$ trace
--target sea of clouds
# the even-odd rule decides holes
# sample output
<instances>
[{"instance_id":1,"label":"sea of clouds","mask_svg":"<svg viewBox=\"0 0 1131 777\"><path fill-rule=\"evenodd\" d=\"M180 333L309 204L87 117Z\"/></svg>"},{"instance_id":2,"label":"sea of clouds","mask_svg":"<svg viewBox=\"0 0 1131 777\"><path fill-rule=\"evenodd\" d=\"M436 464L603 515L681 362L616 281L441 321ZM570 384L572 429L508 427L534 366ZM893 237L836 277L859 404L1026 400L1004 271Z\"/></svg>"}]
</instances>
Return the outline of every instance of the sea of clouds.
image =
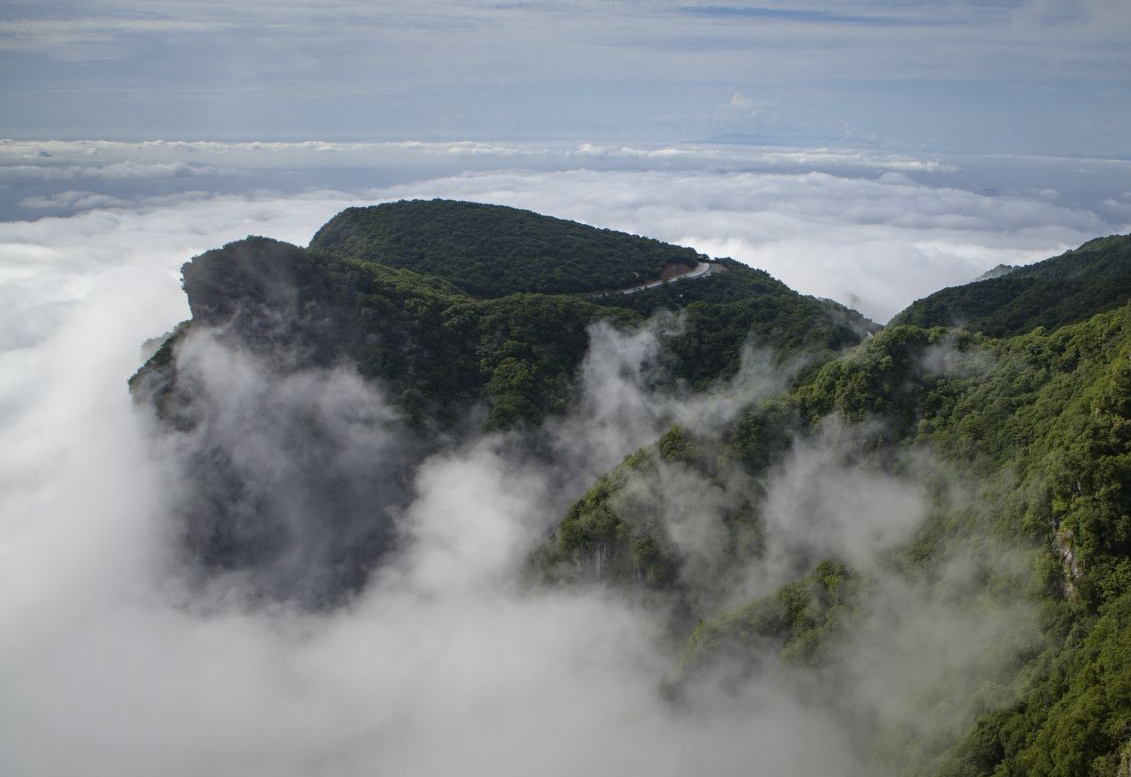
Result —
<instances>
[{"instance_id":1,"label":"sea of clouds","mask_svg":"<svg viewBox=\"0 0 1131 777\"><path fill-rule=\"evenodd\" d=\"M304 245L321 223L346 206L410 197L450 197L506 204L668 240L752 263L804 292L837 299L880 321L939 286L964 282L997 264L1036 261L1098 235L1128 230L1128 197L1112 177L1094 203L1061 204L1054 185L993 193L930 183L949 163L859 155L843 166L823 150L785 163L751 151L689 150L677 165L655 147L568 158L561 149L475 151L471 146L383 149L368 169L377 185L352 187L292 144L277 152L248 147L72 146L9 143L0 171L9 220L0 223L0 620L0 771L9 774L446 774L754 773L791 775L852 773L858 752L844 717L771 675L673 707L658 687L678 658L655 611L603 591L528 591L520 584L523 559L557 517L546 509L661 430L660 402L634 378L656 335L598 331L581 377L591 396L586 412L561 424L555 455L576 478L568 484L513 459L504 438L486 437L429 459L414 476L415 497L401 518L405 547L348 606L325 614L247 602L234 579L199 592L176 574L168 485L176 473L146 437L146 420L127 395L126 381L146 356L143 344L188 316L178 280L179 265L199 252L254 233ZM864 468L845 468L820 441L794 451L769 483L771 547L845 553L862 564L908 535L927 510L919 487ZM977 677L978 644L1008 644L1028 633L1029 613L988 620L939 594L898 590L845 653L856 670L847 697L896 719L907 713L924 654L943 677ZM381 408L380 388L362 386L352 376L320 374L289 388L312 387L308 403L340 412L326 397L356 397ZM807 546L800 497L820 522L820 548ZM754 387L775 385L755 359L743 375ZM248 362L216 374L255 383L256 365ZM868 542L846 524L863 514L875 517ZM444 158L411 173L401 153ZM969 579L970 558L955 560L955 578ZM307 189L303 164L320 186Z\"/></svg>"}]
</instances>

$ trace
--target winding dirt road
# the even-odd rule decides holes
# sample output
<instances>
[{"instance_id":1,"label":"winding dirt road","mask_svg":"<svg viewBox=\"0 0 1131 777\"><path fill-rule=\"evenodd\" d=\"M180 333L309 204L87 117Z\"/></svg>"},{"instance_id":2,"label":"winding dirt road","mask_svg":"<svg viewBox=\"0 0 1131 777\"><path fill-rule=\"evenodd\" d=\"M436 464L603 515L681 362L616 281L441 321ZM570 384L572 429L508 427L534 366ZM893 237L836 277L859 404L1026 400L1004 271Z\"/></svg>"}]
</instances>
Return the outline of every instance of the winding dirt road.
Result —
<instances>
[{"instance_id":1,"label":"winding dirt road","mask_svg":"<svg viewBox=\"0 0 1131 777\"><path fill-rule=\"evenodd\" d=\"M666 279L661 279L630 287L609 292L605 292L602 296L610 294L629 294L656 287L668 283L672 283L688 279L703 277L726 270L722 265L716 262L700 261L695 268Z\"/></svg>"}]
</instances>

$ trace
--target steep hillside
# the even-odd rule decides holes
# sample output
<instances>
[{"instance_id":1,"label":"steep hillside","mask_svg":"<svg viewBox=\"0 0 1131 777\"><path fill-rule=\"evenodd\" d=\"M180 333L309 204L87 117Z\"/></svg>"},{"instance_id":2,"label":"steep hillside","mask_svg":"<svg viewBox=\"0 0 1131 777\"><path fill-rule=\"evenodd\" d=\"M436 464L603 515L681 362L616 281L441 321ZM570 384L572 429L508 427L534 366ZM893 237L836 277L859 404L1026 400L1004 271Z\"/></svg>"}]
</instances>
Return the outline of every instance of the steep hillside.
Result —
<instances>
[{"instance_id":1,"label":"steep hillside","mask_svg":"<svg viewBox=\"0 0 1131 777\"><path fill-rule=\"evenodd\" d=\"M1000 337L1025 333L1040 325L1051 330L1066 324L1086 320L1096 313L1118 307L1131 298L1131 235L1098 238L1062 255L966 285L944 289L915 302L891 321L891 325L908 324L927 327L960 325L969 330Z\"/></svg>"},{"instance_id":2,"label":"steep hillside","mask_svg":"<svg viewBox=\"0 0 1131 777\"><path fill-rule=\"evenodd\" d=\"M580 581L649 591L677 602L688 647L671 684L674 695L721 672L732 682L773 671L802 683L819 678L828 695L811 688L809 698L852 719L872 773L971 775L1124 775L1131 750L1131 409L1131 304L1075 324L999 340L936 328L894 327L809 374L788 395L755 405L720 433L696 433L678 427L598 481L566 514L556 532L531 560L540 578L560 585ZM902 720L883 706L868 710L857 687L861 649L896 667L913 662L898 688L915 696L913 709L931 724ZM930 665L928 645L901 646L917 608L968 627L962 638L972 652L962 670L940 671ZM911 531L878 556L861 555L852 537L889 528L900 510ZM1033 610L1029 627L1011 626L991 639L977 633L1013 621L1019 608ZM913 516L903 487L919 491L923 516ZM761 593L744 601L741 591L761 579ZM714 537L707 553L701 537Z\"/></svg>"}]
</instances>

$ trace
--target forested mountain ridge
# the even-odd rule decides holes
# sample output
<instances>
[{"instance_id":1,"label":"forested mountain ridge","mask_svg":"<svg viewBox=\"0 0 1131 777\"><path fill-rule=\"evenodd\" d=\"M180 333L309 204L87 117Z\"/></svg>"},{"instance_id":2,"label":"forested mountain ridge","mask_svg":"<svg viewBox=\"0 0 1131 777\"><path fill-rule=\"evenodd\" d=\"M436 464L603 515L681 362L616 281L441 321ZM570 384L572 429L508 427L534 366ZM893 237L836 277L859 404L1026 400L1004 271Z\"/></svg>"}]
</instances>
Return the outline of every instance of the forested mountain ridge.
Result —
<instances>
[{"instance_id":1,"label":"forested mountain ridge","mask_svg":"<svg viewBox=\"0 0 1131 777\"><path fill-rule=\"evenodd\" d=\"M892 319L891 324L912 324L920 326L958 326L996 336L1022 334L1039 326L1050 329L1089 318L1096 313L1115 308L1131 299L1131 235L1096 238L1069 252L1031 265L1011 268L1006 272L965 285L944 289L915 302Z\"/></svg>"},{"instance_id":2,"label":"forested mountain ridge","mask_svg":"<svg viewBox=\"0 0 1131 777\"><path fill-rule=\"evenodd\" d=\"M296 584L305 602L332 601L362 584L375 559L389 550L395 507L410 494L403 485L415 463L437 447L487 430L536 429L549 417L564 415L577 402L576 374L590 346L589 327L599 321L621 328L637 328L656 310L680 311L680 321L665 332L654 379L667 385L706 387L737 373L746 344L772 347L781 359L819 360L859 341L872 325L857 314L833 303L800 295L761 272L728 261L726 271L632 294L579 295L534 293L524 285L515 293L480 300L455 285L460 264L431 264L445 257L431 245L419 250L421 272L318 248L302 248L268 238L251 237L196 256L181 269L192 315L131 379L132 393L151 404L162 427L206 445L190 462L194 478L206 484L186 509L192 553L219 569L270 568L287 560L285 541L275 551L267 538L284 531L298 538L306 531L304 515L290 515L283 526L277 517L290 509L254 488L252 472L240 474L239 458L208 443L223 396L211 396L191 369L194 342L209 342L250 355L278 385L314 370L346 369L380 390L404 428L397 435L413 437L396 466L387 468L377 508L352 498L330 510L342 527L321 543L320 559L304 561L309 568L329 567L328 576L308 580L297 563L267 577L265 594L290 597ZM634 261L643 257L659 268L688 250L510 209L435 201L406 204L415 215L438 214L427 228L449 240L447 216L487 213L480 230L489 244L500 221L515 220L528 233L543 223L554 240L561 232L632 245L635 259L601 254L590 257L585 271L598 274L602 288L625 272L635 279ZM310 468L292 480L326 502L341 483ZM287 439L275 444L301 447L304 458L317 453L306 441ZM338 457L341 452L327 448L316 455ZM308 506L306 515L324 512Z\"/></svg>"},{"instance_id":3,"label":"forested mountain ridge","mask_svg":"<svg viewBox=\"0 0 1131 777\"><path fill-rule=\"evenodd\" d=\"M689 269L708 258L692 250L612 230L596 228L511 207L447 200L416 200L345 209L315 233L309 247L340 255L443 276L468 293L488 298L519 292L552 293L588 293L619 289L660 279L665 268L673 264Z\"/></svg>"},{"instance_id":4,"label":"forested mountain ridge","mask_svg":"<svg viewBox=\"0 0 1131 777\"><path fill-rule=\"evenodd\" d=\"M200 255L182 267L193 326L223 326L256 349L277 345L301 351L300 362L324 366L345 359L356 365L363 377L386 380L407 416L449 424L477 401L488 400L488 427L499 428L539 420L567 403L568 383L586 348L585 327L598 318L630 325L659 310L684 311L685 330L670 339L668 361L675 377L702 386L736 371L742 346L750 340L788 354L805 353L819 357L857 342L876 326L844 306L798 294L764 272L730 260L717 260L727 271L628 294L543 293L544 279L522 275L527 269L539 274L568 253L570 285L591 290L636 283L646 267L656 272L681 257L694 264L700 257L689 249L502 206L437 200L401 202L344 211L318 231L308 250L255 236ZM468 273L489 273L495 285L490 299L477 299L459 286ZM389 246L407 246L405 255L386 251ZM534 260L527 246L542 246Z\"/></svg>"}]
</instances>

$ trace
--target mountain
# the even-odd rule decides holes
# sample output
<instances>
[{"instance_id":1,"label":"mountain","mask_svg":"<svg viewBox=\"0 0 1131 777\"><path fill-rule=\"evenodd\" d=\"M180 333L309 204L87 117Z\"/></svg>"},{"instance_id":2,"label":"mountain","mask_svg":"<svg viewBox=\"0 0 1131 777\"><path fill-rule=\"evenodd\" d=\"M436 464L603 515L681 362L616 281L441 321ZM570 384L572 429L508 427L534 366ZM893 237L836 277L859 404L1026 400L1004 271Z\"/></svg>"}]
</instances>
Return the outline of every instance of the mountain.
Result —
<instances>
[{"instance_id":1,"label":"mountain","mask_svg":"<svg viewBox=\"0 0 1131 777\"><path fill-rule=\"evenodd\" d=\"M1066 324L1085 320L1098 312L1115 308L1131 299L1131 235L1098 238L1062 255L1030 265L1009 269L1006 273L961 286L944 289L915 302L892 319L891 324L912 324L920 326L960 326L994 336L1021 334L1040 326L1051 330Z\"/></svg>"},{"instance_id":2,"label":"mountain","mask_svg":"<svg viewBox=\"0 0 1131 777\"><path fill-rule=\"evenodd\" d=\"M131 391L154 409L159 424L200 446L184 463L190 479L207 485L183 499L190 555L216 570L248 569L266 596L296 597L313 604L335 601L362 586L376 559L393 549L395 515L412 493L406 485L416 464L441 446L486 430L536 429L549 417L564 415L576 402L576 376L589 347L589 327L597 322L636 329L656 310L679 311L683 318L665 334L657 382L705 387L736 375L747 343L776 348L781 359L821 359L860 340L874 324L837 304L800 295L761 272L731 261L719 262L711 274L628 293L537 294L546 277L569 277L573 287L605 288L616 282L635 284L646 266L658 273L680 255L699 262L691 250L508 208L433 200L345 211L320 230L310 249L254 236L196 256L181 269L192 315L131 380ZM306 467L278 491L262 492L254 484L262 468L278 471L270 462L247 467L223 437L219 412L227 397L211 394L200 364L189 358L207 343L247 355L261 365L260 380L279 385L311 371L347 368L380 393L395 415L398 438L412 437L402 454L347 499L342 480L333 473ZM385 236L357 246L360 258L344 254L340 237L351 224L395 225L412 233L412 252L385 254ZM309 418L305 439L271 440L283 459L341 458L334 435ZM523 238L577 258L587 245L586 266L567 263L566 275L521 273ZM494 290L511 289L515 292L480 300L457 285L474 276L467 268L497 268ZM312 526L334 526L297 556L290 549L313 532ZM552 271L545 251L534 267ZM459 243L458 261L448 252ZM291 406L278 398L281 414Z\"/></svg>"},{"instance_id":3,"label":"mountain","mask_svg":"<svg viewBox=\"0 0 1131 777\"><path fill-rule=\"evenodd\" d=\"M489 429L535 422L569 405L570 381L587 348L586 326L600 319L631 326L659 310L682 311L685 328L669 340L666 357L674 377L702 387L736 372L746 342L817 358L857 342L876 325L836 303L800 295L765 273L730 260L714 260L712 274L623 293L608 288L655 278L681 256L696 264L699 256L689 249L504 207L436 200L407 202L344 211L319 230L308 250L264 238L248 238L196 257L182 268L192 318L180 336L193 327L220 327L253 350L285 350L296 366L324 366L345 360L355 365L364 378L384 381L399 408L418 423L435 422L447 426L480 404ZM460 286L480 270L492 274L491 291L510 290L481 300ZM570 287L607 290L599 293L546 293L552 269ZM155 368L169 364L167 355L143 368L135 381L176 382L159 379ZM536 272L527 278L523 240L547 247L530 262ZM364 227L379 230L377 238L342 237ZM405 240L414 247L407 253L387 248ZM344 254L346 244L358 253Z\"/></svg>"},{"instance_id":4,"label":"mountain","mask_svg":"<svg viewBox=\"0 0 1131 777\"><path fill-rule=\"evenodd\" d=\"M193 258L182 269L192 314L131 380L131 392L154 419L155 440L176 467L176 524L185 567L202 582L233 575L249 597L315 609L337 607L412 548L413 489L429 463L490 447L507 450L517 485L531 467L545 473L547 488L517 564L530 594L619 597L652 614L674 659L655 682L673 711L696 709L697 700L754 689L751 715L764 700L788 696L821 720L858 763L847 773L903 775L1125 775L1131 767L1131 308L1124 293L1131 236L1098 239L1062 256L920 300L882 330L843 306L797 294L765 273L726 259L709 260L706 273L640 289L642 279L657 278L690 250L506 208L431 200L350 210L334 218L306 248L252 237ZM618 396L587 396L586 376L602 358L606 392L629 391L649 424L599 470L584 471L574 448L598 447L609 426L631 425L628 413L582 424ZM630 364L601 351L611 339L635 355Z\"/></svg>"}]
</instances>

